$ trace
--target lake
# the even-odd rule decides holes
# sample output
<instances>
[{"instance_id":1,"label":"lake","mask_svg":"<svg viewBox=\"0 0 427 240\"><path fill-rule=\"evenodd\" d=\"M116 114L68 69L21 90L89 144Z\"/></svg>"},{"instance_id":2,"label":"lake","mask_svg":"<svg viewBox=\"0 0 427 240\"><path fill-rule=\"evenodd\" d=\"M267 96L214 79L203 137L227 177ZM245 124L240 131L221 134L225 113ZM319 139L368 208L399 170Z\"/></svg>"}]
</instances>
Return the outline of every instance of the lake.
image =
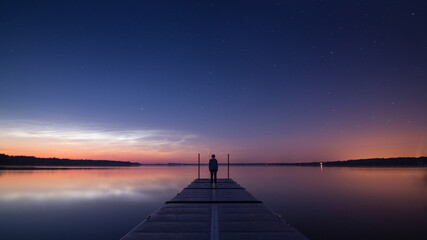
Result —
<instances>
[{"instance_id":1,"label":"lake","mask_svg":"<svg viewBox=\"0 0 427 240\"><path fill-rule=\"evenodd\" d=\"M229 171L231 177L274 211L281 214L294 227L310 239L427 239L427 168L356 168L342 167L246 166L232 166ZM142 166L136 167L42 170L0 170L0 239L119 239L165 202L173 197L197 177L197 166ZM220 178L227 177L226 167L221 166L218 173ZM207 166L202 166L202 177L208 178Z\"/></svg>"}]
</instances>

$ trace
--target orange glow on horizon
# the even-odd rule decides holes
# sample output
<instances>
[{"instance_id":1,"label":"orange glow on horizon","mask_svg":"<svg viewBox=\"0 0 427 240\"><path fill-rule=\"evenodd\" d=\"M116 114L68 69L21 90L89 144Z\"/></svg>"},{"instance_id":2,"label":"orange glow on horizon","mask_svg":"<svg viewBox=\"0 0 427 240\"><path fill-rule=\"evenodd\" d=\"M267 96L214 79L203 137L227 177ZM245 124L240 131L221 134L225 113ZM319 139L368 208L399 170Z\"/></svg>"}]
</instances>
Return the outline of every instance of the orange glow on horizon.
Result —
<instances>
[{"instance_id":1,"label":"orange glow on horizon","mask_svg":"<svg viewBox=\"0 0 427 240\"><path fill-rule=\"evenodd\" d=\"M172 131L107 131L68 129L33 130L32 128L24 129L13 129L3 128L0 134L0 153L41 157L50 157L76 159L111 160L132 161L144 163L156 163L179 162L188 163L197 161L197 153L202 153L202 162L207 160L212 153L217 154L219 162L225 162L227 153L231 154L232 162L297 162L328 161L369 158L410 157L418 157L427 155L427 143L425 133L416 128L379 128L363 131L352 131L318 134L309 134L292 137L270 137L268 142L256 139L250 141L234 142L223 141L222 144L212 144L216 148L211 148L208 140L200 141L193 135Z\"/></svg>"}]
</instances>

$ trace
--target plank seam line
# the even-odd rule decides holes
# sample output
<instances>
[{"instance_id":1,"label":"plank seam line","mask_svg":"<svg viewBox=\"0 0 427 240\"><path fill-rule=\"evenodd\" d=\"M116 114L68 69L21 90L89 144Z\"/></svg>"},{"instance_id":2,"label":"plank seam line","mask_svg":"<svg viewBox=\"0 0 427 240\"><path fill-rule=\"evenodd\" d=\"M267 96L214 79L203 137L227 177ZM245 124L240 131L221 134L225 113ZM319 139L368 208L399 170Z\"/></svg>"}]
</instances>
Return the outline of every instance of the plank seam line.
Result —
<instances>
[{"instance_id":1,"label":"plank seam line","mask_svg":"<svg viewBox=\"0 0 427 240\"><path fill-rule=\"evenodd\" d=\"M166 201L165 204L172 204L170 203L177 204L184 204L193 203L210 204L238 204L245 203L249 204L254 203L264 203L261 201Z\"/></svg>"},{"instance_id":2,"label":"plank seam line","mask_svg":"<svg viewBox=\"0 0 427 240\"><path fill-rule=\"evenodd\" d=\"M218 228L218 220L217 209L217 205L215 204L216 200L216 192L214 188L212 190L212 202L213 202L212 206L211 221L211 233L210 240L218 240L218 233L219 235Z\"/></svg>"},{"instance_id":3,"label":"plank seam line","mask_svg":"<svg viewBox=\"0 0 427 240\"><path fill-rule=\"evenodd\" d=\"M228 188L203 188L199 187L201 188L191 187L187 187L183 189L246 189L242 187Z\"/></svg>"}]
</instances>

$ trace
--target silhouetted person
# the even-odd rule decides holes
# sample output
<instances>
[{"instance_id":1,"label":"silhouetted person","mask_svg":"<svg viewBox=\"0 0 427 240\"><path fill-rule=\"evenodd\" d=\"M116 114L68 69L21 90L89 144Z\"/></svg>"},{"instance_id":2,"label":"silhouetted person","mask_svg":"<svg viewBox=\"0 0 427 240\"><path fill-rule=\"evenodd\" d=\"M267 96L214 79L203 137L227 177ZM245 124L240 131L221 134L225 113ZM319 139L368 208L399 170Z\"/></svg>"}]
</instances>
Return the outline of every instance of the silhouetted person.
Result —
<instances>
[{"instance_id":1,"label":"silhouetted person","mask_svg":"<svg viewBox=\"0 0 427 240\"><path fill-rule=\"evenodd\" d=\"M212 184L214 180L216 184L217 182L217 177L218 163L216 159L214 154L212 154L212 158L209 161L209 168L211 179L210 181L211 183Z\"/></svg>"}]
</instances>

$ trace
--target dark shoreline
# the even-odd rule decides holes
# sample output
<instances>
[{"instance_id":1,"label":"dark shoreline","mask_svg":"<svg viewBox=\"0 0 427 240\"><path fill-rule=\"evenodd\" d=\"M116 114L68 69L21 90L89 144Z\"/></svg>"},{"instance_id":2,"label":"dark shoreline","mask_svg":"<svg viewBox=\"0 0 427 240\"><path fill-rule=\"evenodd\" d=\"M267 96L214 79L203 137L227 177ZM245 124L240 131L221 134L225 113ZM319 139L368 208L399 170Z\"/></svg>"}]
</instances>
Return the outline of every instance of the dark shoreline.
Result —
<instances>
[{"instance_id":1,"label":"dark shoreline","mask_svg":"<svg viewBox=\"0 0 427 240\"><path fill-rule=\"evenodd\" d=\"M230 163L230 166L312 166L335 167L427 167L427 157L400 157L398 158L383 158L361 159L341 161L318 162L298 163L271 163L267 162L261 163ZM166 164L141 164L141 166L197 166L197 163L168 163ZM225 163L219 163L219 165L228 165ZM206 164L200 164L203 165L208 165Z\"/></svg>"},{"instance_id":2,"label":"dark shoreline","mask_svg":"<svg viewBox=\"0 0 427 240\"><path fill-rule=\"evenodd\" d=\"M30 156L9 156L4 154L0 154L0 170L54 170L58 169L65 170L73 169L72 166L76 169L89 169L109 167L122 167L145 166L197 166L197 163L162 163L144 164L132 162L104 160L76 160L52 158L38 158ZM319 162L297 163L271 163L267 162L261 163L230 163L230 166L312 166L335 167L427 167L427 157L400 157L398 158L381 158L363 159L340 161ZM228 165L225 163L221 163L218 165ZM204 166L208 164L200 164Z\"/></svg>"},{"instance_id":3,"label":"dark shoreline","mask_svg":"<svg viewBox=\"0 0 427 240\"><path fill-rule=\"evenodd\" d=\"M108 167L104 166L95 166L91 167L85 166L73 166L67 167L61 166L57 167L51 166L52 167L46 166L27 166L29 167L23 166L0 166L0 171L3 170L21 170L25 171L30 170L85 170L106 169L118 167L118 166L112 166ZM123 167L124 166L119 166L121 167Z\"/></svg>"},{"instance_id":4,"label":"dark shoreline","mask_svg":"<svg viewBox=\"0 0 427 240\"><path fill-rule=\"evenodd\" d=\"M11 156L4 154L0 154L0 167L9 166L29 166L60 167L76 166L83 167L105 167L134 166L138 166L142 164L137 163L126 161L122 161L100 160L73 160L69 159L49 158L39 158L31 156Z\"/></svg>"}]
</instances>

